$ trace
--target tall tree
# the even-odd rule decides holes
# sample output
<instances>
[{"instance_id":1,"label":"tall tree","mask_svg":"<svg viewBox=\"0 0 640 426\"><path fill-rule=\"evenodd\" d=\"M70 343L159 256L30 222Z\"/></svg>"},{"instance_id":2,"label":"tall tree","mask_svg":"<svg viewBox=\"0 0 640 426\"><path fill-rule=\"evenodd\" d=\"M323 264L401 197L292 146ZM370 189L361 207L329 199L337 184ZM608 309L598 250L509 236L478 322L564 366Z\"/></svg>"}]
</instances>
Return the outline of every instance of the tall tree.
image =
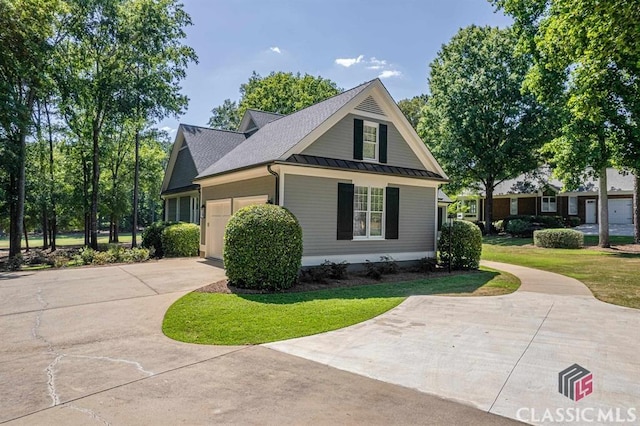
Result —
<instances>
[{"instance_id":1,"label":"tall tree","mask_svg":"<svg viewBox=\"0 0 640 426\"><path fill-rule=\"evenodd\" d=\"M562 109L564 118L560 136L545 148L552 155L559 174L569 179L570 188L575 186L586 168L591 167L592 173L600 178L599 246L609 247L608 213L606 167L612 165L632 170L637 178L640 173L640 140L638 126L640 119L640 52L639 35L640 9L636 1L606 2L595 0L493 0L494 4L502 8L515 19L515 27L520 33L522 47L534 57L534 65L527 78L526 87L546 103ZM640 242L638 194L635 190L636 242Z\"/></svg>"},{"instance_id":2,"label":"tall tree","mask_svg":"<svg viewBox=\"0 0 640 426\"><path fill-rule=\"evenodd\" d=\"M7 170L5 191L9 202L10 220L10 244L9 257L20 255L24 218L26 173L25 175L26 148L26 140L33 130L33 112L37 101L41 96L50 62L50 54L54 44L55 22L61 6L58 0L0 0L0 142L3 146L2 166Z\"/></svg>"},{"instance_id":3,"label":"tall tree","mask_svg":"<svg viewBox=\"0 0 640 426\"><path fill-rule=\"evenodd\" d=\"M418 128L419 121L422 115L422 109L426 104L428 96L424 94L412 97L411 99L403 99L398 102L398 106L414 129Z\"/></svg>"},{"instance_id":4,"label":"tall tree","mask_svg":"<svg viewBox=\"0 0 640 426\"><path fill-rule=\"evenodd\" d=\"M238 128L241 118L239 114L237 102L225 99L222 105L215 107L211 110L212 115L209 120L208 126L212 128L226 130L234 130Z\"/></svg>"},{"instance_id":5,"label":"tall tree","mask_svg":"<svg viewBox=\"0 0 640 426\"><path fill-rule=\"evenodd\" d=\"M337 87L336 83L331 80L306 74L305 75L281 72L273 72L266 77L262 77L254 71L248 81L240 86L241 97L236 108L235 102L227 100L220 106L213 109L213 114L209 121L209 125L226 130L235 130L244 113L248 109L254 109L287 115L340 93L342 89Z\"/></svg>"},{"instance_id":6,"label":"tall tree","mask_svg":"<svg viewBox=\"0 0 640 426\"><path fill-rule=\"evenodd\" d=\"M180 81L185 78L187 65L191 62L197 62L197 56L193 49L183 44L186 34L183 29L191 24L191 19L177 0L129 0L124 9L122 25L126 43L130 47L129 62L134 65L129 70L130 88L127 92L131 95L125 103L125 115L128 110L137 124L135 135L132 229L132 247L137 245L138 212L139 206L140 157L140 140L143 127L167 116L180 114L187 105L189 99L180 93Z\"/></svg>"},{"instance_id":7,"label":"tall tree","mask_svg":"<svg viewBox=\"0 0 640 426\"><path fill-rule=\"evenodd\" d=\"M484 212L487 233L492 231L493 190L500 182L536 168L538 164L537 151L546 138L546 113L532 95L523 94L520 89L529 66L529 57L515 54L515 40L510 31L487 27L470 26L459 31L448 44L444 45L431 65L429 80L430 94L418 127L420 134L458 187L481 183L486 193Z\"/></svg>"}]
</instances>

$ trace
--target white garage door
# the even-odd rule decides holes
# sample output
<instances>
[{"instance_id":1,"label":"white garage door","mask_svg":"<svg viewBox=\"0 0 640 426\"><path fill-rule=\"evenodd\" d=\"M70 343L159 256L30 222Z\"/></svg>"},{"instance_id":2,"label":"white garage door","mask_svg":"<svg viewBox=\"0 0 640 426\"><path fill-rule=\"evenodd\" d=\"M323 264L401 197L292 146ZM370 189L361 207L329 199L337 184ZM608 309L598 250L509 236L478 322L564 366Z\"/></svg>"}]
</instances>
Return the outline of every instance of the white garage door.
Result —
<instances>
[{"instance_id":1,"label":"white garage door","mask_svg":"<svg viewBox=\"0 0 640 426\"><path fill-rule=\"evenodd\" d=\"M206 257L210 257L222 259L224 246L224 234L227 223L231 215L231 199L224 199L226 200L207 201L206 206L206 225L207 229L206 240Z\"/></svg>"},{"instance_id":2,"label":"white garage door","mask_svg":"<svg viewBox=\"0 0 640 426\"><path fill-rule=\"evenodd\" d=\"M241 208L257 204L266 204L268 199L268 195L263 195L259 196L243 197L233 198L233 213L237 212Z\"/></svg>"},{"instance_id":3,"label":"white garage door","mask_svg":"<svg viewBox=\"0 0 640 426\"><path fill-rule=\"evenodd\" d=\"M609 223L614 224L632 224L632 198L624 199L609 199Z\"/></svg>"}]
</instances>

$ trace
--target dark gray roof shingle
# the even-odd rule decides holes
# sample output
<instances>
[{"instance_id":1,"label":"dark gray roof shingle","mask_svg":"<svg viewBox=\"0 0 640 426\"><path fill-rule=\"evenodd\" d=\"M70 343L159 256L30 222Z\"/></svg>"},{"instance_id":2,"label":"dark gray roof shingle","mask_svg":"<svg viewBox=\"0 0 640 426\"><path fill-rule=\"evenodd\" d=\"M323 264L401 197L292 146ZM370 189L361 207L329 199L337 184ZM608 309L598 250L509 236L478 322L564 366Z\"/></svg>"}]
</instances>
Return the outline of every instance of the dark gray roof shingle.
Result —
<instances>
[{"instance_id":1,"label":"dark gray roof shingle","mask_svg":"<svg viewBox=\"0 0 640 426\"><path fill-rule=\"evenodd\" d=\"M246 140L246 136L242 133L181 124L178 130L184 137L184 142L177 156L169 183L163 194L174 192L182 189L187 190L192 184L194 178L233 149Z\"/></svg>"},{"instance_id":2,"label":"dark gray roof shingle","mask_svg":"<svg viewBox=\"0 0 640 426\"><path fill-rule=\"evenodd\" d=\"M308 134L325 121L347 103L374 82L370 81L340 94L296 112L278 119L267 124L222 158L202 172L197 176L200 178L277 160L304 138Z\"/></svg>"},{"instance_id":3,"label":"dark gray roof shingle","mask_svg":"<svg viewBox=\"0 0 640 426\"><path fill-rule=\"evenodd\" d=\"M280 118L284 117L284 115L276 113L269 112L250 109L248 109L247 112L250 116L258 128L262 128L267 124L271 122Z\"/></svg>"}]
</instances>

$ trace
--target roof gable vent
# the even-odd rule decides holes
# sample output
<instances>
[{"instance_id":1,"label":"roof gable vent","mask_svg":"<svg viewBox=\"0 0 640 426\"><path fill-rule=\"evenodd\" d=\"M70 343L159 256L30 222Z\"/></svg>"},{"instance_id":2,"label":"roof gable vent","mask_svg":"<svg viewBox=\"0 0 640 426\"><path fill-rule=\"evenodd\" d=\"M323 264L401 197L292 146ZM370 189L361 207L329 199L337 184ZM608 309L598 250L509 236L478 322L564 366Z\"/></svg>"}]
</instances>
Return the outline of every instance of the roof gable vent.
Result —
<instances>
[{"instance_id":1,"label":"roof gable vent","mask_svg":"<svg viewBox=\"0 0 640 426\"><path fill-rule=\"evenodd\" d=\"M378 104L373 98L372 96L369 96L354 109L366 112L383 116L385 116L383 111Z\"/></svg>"}]
</instances>

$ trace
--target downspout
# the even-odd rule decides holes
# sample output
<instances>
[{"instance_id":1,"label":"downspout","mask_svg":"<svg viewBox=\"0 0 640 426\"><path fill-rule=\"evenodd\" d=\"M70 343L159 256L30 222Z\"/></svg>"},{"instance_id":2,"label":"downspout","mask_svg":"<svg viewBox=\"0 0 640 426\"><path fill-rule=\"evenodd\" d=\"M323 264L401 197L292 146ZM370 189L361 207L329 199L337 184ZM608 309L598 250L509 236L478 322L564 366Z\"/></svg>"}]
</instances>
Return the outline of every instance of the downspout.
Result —
<instances>
[{"instance_id":1,"label":"downspout","mask_svg":"<svg viewBox=\"0 0 640 426\"><path fill-rule=\"evenodd\" d=\"M280 178L279 174L271 169L270 163L267 167L268 172L275 177L275 196L274 205L279 205L279 195Z\"/></svg>"}]
</instances>

